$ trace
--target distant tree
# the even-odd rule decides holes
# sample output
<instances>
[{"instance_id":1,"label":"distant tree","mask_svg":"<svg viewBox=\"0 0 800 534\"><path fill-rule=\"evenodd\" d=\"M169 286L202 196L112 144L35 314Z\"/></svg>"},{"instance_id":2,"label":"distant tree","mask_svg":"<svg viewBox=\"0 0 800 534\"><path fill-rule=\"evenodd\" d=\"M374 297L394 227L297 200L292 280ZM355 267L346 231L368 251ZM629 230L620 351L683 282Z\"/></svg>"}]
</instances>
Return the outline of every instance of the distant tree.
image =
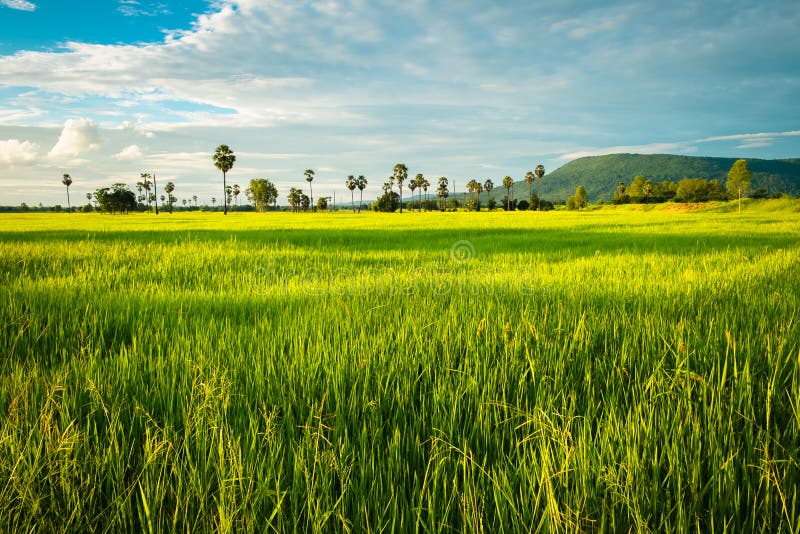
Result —
<instances>
[{"instance_id":1,"label":"distant tree","mask_svg":"<svg viewBox=\"0 0 800 534\"><path fill-rule=\"evenodd\" d=\"M448 179L445 177L440 177L438 181L439 185L436 192L436 196L441 199L441 211L445 211L446 207L445 201L449 195L448 183Z\"/></svg>"},{"instance_id":2,"label":"distant tree","mask_svg":"<svg viewBox=\"0 0 800 534\"><path fill-rule=\"evenodd\" d=\"M62 184L66 186L68 205L68 211L71 211L70 199L69 194L69 187L72 185L73 181L70 175L68 174L63 174L62 180Z\"/></svg>"},{"instance_id":3,"label":"distant tree","mask_svg":"<svg viewBox=\"0 0 800 534\"><path fill-rule=\"evenodd\" d=\"M181 200L181 202L184 208L185 209L187 205L187 198L186 200L185 198Z\"/></svg>"},{"instance_id":4,"label":"distant tree","mask_svg":"<svg viewBox=\"0 0 800 534\"><path fill-rule=\"evenodd\" d=\"M532 185L535 179L535 176L533 172L529 171L528 171L525 176L524 180L529 186L529 197L532 196Z\"/></svg>"},{"instance_id":5,"label":"distant tree","mask_svg":"<svg viewBox=\"0 0 800 534\"><path fill-rule=\"evenodd\" d=\"M545 169L543 165L539 164L538 164L534 171L534 175L537 179L541 181L545 175Z\"/></svg>"},{"instance_id":6,"label":"distant tree","mask_svg":"<svg viewBox=\"0 0 800 534\"><path fill-rule=\"evenodd\" d=\"M310 197L302 192L301 197L301 206L303 210L304 211L308 211L311 205Z\"/></svg>"},{"instance_id":7,"label":"distant tree","mask_svg":"<svg viewBox=\"0 0 800 534\"><path fill-rule=\"evenodd\" d=\"M414 180L416 183L416 187L420 190L419 195L419 203L418 208L421 213L422 211L422 196L423 188L427 193L427 185L425 185L426 181L423 174L418 173Z\"/></svg>"},{"instance_id":8,"label":"distant tree","mask_svg":"<svg viewBox=\"0 0 800 534\"><path fill-rule=\"evenodd\" d=\"M575 195L575 201L579 209L585 207L588 203L588 198L586 190L583 185L579 185L576 189Z\"/></svg>"},{"instance_id":9,"label":"distant tree","mask_svg":"<svg viewBox=\"0 0 800 534\"><path fill-rule=\"evenodd\" d=\"M429 208L428 203L428 189L431 185L429 181L420 174L417 175L418 179L422 176L422 183L421 187L425 194L425 208L426 212Z\"/></svg>"},{"instance_id":10,"label":"distant tree","mask_svg":"<svg viewBox=\"0 0 800 534\"><path fill-rule=\"evenodd\" d=\"M351 207L354 213L356 211L354 203L354 191L357 186L357 183L354 175L349 175L346 180L346 186L351 192Z\"/></svg>"},{"instance_id":11,"label":"distant tree","mask_svg":"<svg viewBox=\"0 0 800 534\"><path fill-rule=\"evenodd\" d=\"M233 168L236 158L233 151L226 145L223 144L218 146L213 157L214 164L223 174L224 214L227 215L227 206L228 190L226 182L226 174Z\"/></svg>"},{"instance_id":12,"label":"distant tree","mask_svg":"<svg viewBox=\"0 0 800 534\"><path fill-rule=\"evenodd\" d=\"M511 199L514 182L510 176L506 176L503 180L503 185L507 191L506 200L507 198L506 207L506 211L511 211Z\"/></svg>"},{"instance_id":13,"label":"distant tree","mask_svg":"<svg viewBox=\"0 0 800 534\"><path fill-rule=\"evenodd\" d=\"M233 187L233 194L235 202L235 204L238 208L238 197L241 192L240 186L236 183Z\"/></svg>"},{"instance_id":14,"label":"distant tree","mask_svg":"<svg viewBox=\"0 0 800 534\"><path fill-rule=\"evenodd\" d=\"M677 202L705 202L711 200L726 200L728 197L725 190L718 180L707 180L700 178L685 178L678 183L674 199Z\"/></svg>"},{"instance_id":15,"label":"distant tree","mask_svg":"<svg viewBox=\"0 0 800 534\"><path fill-rule=\"evenodd\" d=\"M94 196L96 202L99 210L111 213L119 212L122 213L128 213L132 210L136 210L136 196L125 184L117 183L110 188L100 188L95 191Z\"/></svg>"},{"instance_id":16,"label":"distant tree","mask_svg":"<svg viewBox=\"0 0 800 534\"><path fill-rule=\"evenodd\" d=\"M327 197L319 197L317 203L317 208L319 211L323 211L327 210L328 204L328 202Z\"/></svg>"},{"instance_id":17,"label":"distant tree","mask_svg":"<svg viewBox=\"0 0 800 534\"><path fill-rule=\"evenodd\" d=\"M487 193L488 197L488 201L490 205L491 204L493 200L492 195L491 197L491 192L494 187L494 185L491 179L488 179L484 182L483 187Z\"/></svg>"},{"instance_id":18,"label":"distant tree","mask_svg":"<svg viewBox=\"0 0 800 534\"><path fill-rule=\"evenodd\" d=\"M262 212L266 211L268 207L276 202L278 197L278 192L276 186L269 179L261 178L257 178L250 181L249 190L257 211Z\"/></svg>"},{"instance_id":19,"label":"distant tree","mask_svg":"<svg viewBox=\"0 0 800 534\"><path fill-rule=\"evenodd\" d=\"M363 175L359 175L356 181L356 185L360 192L360 202L358 210L359 214L363 203L363 191L368 183L367 179Z\"/></svg>"},{"instance_id":20,"label":"distant tree","mask_svg":"<svg viewBox=\"0 0 800 534\"><path fill-rule=\"evenodd\" d=\"M613 196L613 202L616 204L621 204L629 202L629 197L627 193L627 189L624 182L619 182Z\"/></svg>"},{"instance_id":21,"label":"distant tree","mask_svg":"<svg viewBox=\"0 0 800 534\"><path fill-rule=\"evenodd\" d=\"M653 191L653 187L650 181L646 181L643 187L644 198L646 203L649 203L650 197Z\"/></svg>"},{"instance_id":22,"label":"distant tree","mask_svg":"<svg viewBox=\"0 0 800 534\"><path fill-rule=\"evenodd\" d=\"M195 204L196 209L197 207L197 202L198 198L197 195L193 195L193 197L192 198Z\"/></svg>"},{"instance_id":23,"label":"distant tree","mask_svg":"<svg viewBox=\"0 0 800 534\"><path fill-rule=\"evenodd\" d=\"M528 201L523 199L524 200L520 200L517 204L517 209L521 211L525 211L530 209L530 205Z\"/></svg>"},{"instance_id":24,"label":"distant tree","mask_svg":"<svg viewBox=\"0 0 800 534\"><path fill-rule=\"evenodd\" d=\"M397 163L394 168L392 177L393 181L397 183L399 188L399 193L400 213L402 213L402 190L404 181L407 179L408 174L408 170L406 165L402 163Z\"/></svg>"},{"instance_id":25,"label":"distant tree","mask_svg":"<svg viewBox=\"0 0 800 534\"><path fill-rule=\"evenodd\" d=\"M411 192L411 201L410 199L411 206L410 208L413 212L413 196L414 192L417 188L417 185L416 178L409 180L409 188Z\"/></svg>"},{"instance_id":26,"label":"distant tree","mask_svg":"<svg viewBox=\"0 0 800 534\"><path fill-rule=\"evenodd\" d=\"M578 206L576 200L574 196L571 196L567 199L566 204L566 209L571 211L574 210L578 209Z\"/></svg>"},{"instance_id":27,"label":"distant tree","mask_svg":"<svg viewBox=\"0 0 800 534\"><path fill-rule=\"evenodd\" d=\"M303 194L301 190L293 187L290 191L287 197L288 201L293 212L298 212L302 205L302 198Z\"/></svg>"},{"instance_id":28,"label":"distant tree","mask_svg":"<svg viewBox=\"0 0 800 534\"><path fill-rule=\"evenodd\" d=\"M315 172L311 169L305 169L304 174L305 178L309 185L310 193L310 199L309 204L313 204L313 191L312 182L315 176Z\"/></svg>"},{"instance_id":29,"label":"distant tree","mask_svg":"<svg viewBox=\"0 0 800 534\"><path fill-rule=\"evenodd\" d=\"M211 197L212 206L215 207L215 204L217 200L216 197Z\"/></svg>"},{"instance_id":30,"label":"distant tree","mask_svg":"<svg viewBox=\"0 0 800 534\"><path fill-rule=\"evenodd\" d=\"M751 174L746 159L738 159L732 166L728 173L727 178L726 187L729 195L733 198L738 198L739 202L739 210L741 213L741 203L742 197L748 195L751 185Z\"/></svg>"},{"instance_id":31,"label":"distant tree","mask_svg":"<svg viewBox=\"0 0 800 534\"><path fill-rule=\"evenodd\" d=\"M637 203L641 203L645 197L644 188L645 184L647 180L641 175L637 175L633 180L628 188L627 192L630 198L631 202Z\"/></svg>"},{"instance_id":32,"label":"distant tree","mask_svg":"<svg viewBox=\"0 0 800 534\"><path fill-rule=\"evenodd\" d=\"M483 185L479 182L477 182L475 186L476 197L476 201L478 204L478 211L480 208L480 198L479 200L480 195L483 191Z\"/></svg>"},{"instance_id":33,"label":"distant tree","mask_svg":"<svg viewBox=\"0 0 800 534\"><path fill-rule=\"evenodd\" d=\"M171 215L173 212L173 203L172 201L174 197L172 195L172 191L173 193L175 187L173 182L169 181L165 186L165 191L168 195L169 205L169 211Z\"/></svg>"}]
</instances>

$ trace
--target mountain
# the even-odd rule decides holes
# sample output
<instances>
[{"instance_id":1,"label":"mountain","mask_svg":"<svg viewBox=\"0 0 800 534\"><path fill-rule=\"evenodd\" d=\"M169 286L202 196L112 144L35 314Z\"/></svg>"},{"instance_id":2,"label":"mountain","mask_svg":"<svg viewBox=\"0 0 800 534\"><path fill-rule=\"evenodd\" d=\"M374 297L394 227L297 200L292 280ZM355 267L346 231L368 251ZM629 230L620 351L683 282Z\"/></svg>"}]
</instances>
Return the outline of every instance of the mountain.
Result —
<instances>
[{"instance_id":1,"label":"mountain","mask_svg":"<svg viewBox=\"0 0 800 534\"><path fill-rule=\"evenodd\" d=\"M630 183L636 175L641 175L653 182L668 181L677 182L684 178L694 178L717 179L724 183L727 175L736 158L697 157L661 154L652 155L630 154L613 154L601 156L584 157L572 161L546 175L542 181L535 182L534 189L544 198L550 200L563 200L574 194L576 187L582 185L586 188L590 202L600 198L610 200L619 182ZM788 193L794 196L800 195L800 159L767 160L757 159L746 159L752 174L752 189L766 189L768 193ZM519 180L515 185L514 197L520 199L527 198L529 187Z\"/></svg>"}]
</instances>

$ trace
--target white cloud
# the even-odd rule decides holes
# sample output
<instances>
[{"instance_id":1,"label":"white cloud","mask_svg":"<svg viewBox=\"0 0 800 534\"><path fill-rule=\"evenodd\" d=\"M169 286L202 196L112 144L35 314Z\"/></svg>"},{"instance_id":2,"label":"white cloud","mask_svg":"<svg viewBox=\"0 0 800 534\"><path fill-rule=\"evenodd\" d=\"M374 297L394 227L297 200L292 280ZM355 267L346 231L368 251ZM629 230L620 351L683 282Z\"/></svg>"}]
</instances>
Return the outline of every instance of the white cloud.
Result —
<instances>
[{"instance_id":1,"label":"white cloud","mask_svg":"<svg viewBox=\"0 0 800 534\"><path fill-rule=\"evenodd\" d=\"M614 146L599 148L586 148L559 156L559 160L571 160L584 157L623 153L653 154L679 152L683 153L696 151L688 143L680 142L675 143L654 143L642 145Z\"/></svg>"},{"instance_id":2,"label":"white cloud","mask_svg":"<svg viewBox=\"0 0 800 534\"><path fill-rule=\"evenodd\" d=\"M25 11L34 11L37 7L34 3L24 0L0 0L0 4L13 9Z\"/></svg>"},{"instance_id":3,"label":"white cloud","mask_svg":"<svg viewBox=\"0 0 800 534\"><path fill-rule=\"evenodd\" d=\"M116 160L121 161L132 161L137 160L142 158L143 154L139 146L134 144L135 145L129 145L113 156Z\"/></svg>"},{"instance_id":4,"label":"white cloud","mask_svg":"<svg viewBox=\"0 0 800 534\"><path fill-rule=\"evenodd\" d=\"M140 0L119 0L119 4L116 10L126 16L154 16L164 14L170 14L170 11L165 3L161 2L147 2L143 5Z\"/></svg>"},{"instance_id":5,"label":"white cloud","mask_svg":"<svg viewBox=\"0 0 800 534\"><path fill-rule=\"evenodd\" d=\"M37 157L39 146L35 143L28 141L22 141L15 139L9 139L4 141L0 139L0 164L9 165L28 163L32 163Z\"/></svg>"},{"instance_id":6,"label":"white cloud","mask_svg":"<svg viewBox=\"0 0 800 534\"><path fill-rule=\"evenodd\" d=\"M48 154L48 158L75 157L86 151L94 149L99 146L99 129L97 124L93 121L89 119L68 119L65 124L58 140Z\"/></svg>"},{"instance_id":7,"label":"white cloud","mask_svg":"<svg viewBox=\"0 0 800 534\"><path fill-rule=\"evenodd\" d=\"M699 139L695 142L702 143L709 142L730 141L735 140L742 141L743 145L757 142L758 141L767 141L772 142L775 138L782 137L787 137L800 136L800 131L785 131L783 132L764 132L756 133L738 134L723 136L716 136Z\"/></svg>"}]
</instances>

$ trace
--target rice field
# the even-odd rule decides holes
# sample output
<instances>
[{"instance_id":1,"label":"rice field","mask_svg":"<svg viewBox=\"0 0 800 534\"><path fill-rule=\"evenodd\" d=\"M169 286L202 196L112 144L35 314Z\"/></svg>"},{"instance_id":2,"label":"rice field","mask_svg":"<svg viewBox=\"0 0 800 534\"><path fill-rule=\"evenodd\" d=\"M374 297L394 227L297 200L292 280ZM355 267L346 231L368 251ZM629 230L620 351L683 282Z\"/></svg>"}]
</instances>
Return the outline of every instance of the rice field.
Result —
<instances>
[{"instance_id":1,"label":"rice field","mask_svg":"<svg viewBox=\"0 0 800 534\"><path fill-rule=\"evenodd\" d=\"M298 532L800 532L800 217L796 202L749 204L741 214L727 206L693 212L612 208L586 212L230 214L210 213L114 216L95 214L2 214L0 222L0 531Z\"/></svg>"}]
</instances>

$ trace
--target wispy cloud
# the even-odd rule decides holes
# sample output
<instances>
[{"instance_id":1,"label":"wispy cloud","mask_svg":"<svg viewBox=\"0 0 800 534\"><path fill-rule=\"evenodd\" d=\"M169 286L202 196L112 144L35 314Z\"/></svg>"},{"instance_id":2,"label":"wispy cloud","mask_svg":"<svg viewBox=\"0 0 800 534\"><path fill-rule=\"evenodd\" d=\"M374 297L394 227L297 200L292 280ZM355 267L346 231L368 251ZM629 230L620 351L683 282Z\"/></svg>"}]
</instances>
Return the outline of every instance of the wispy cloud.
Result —
<instances>
[{"instance_id":1,"label":"wispy cloud","mask_svg":"<svg viewBox=\"0 0 800 534\"><path fill-rule=\"evenodd\" d=\"M13 9L24 11L33 11L37 8L36 4L26 0L0 0L0 4Z\"/></svg>"},{"instance_id":2,"label":"wispy cloud","mask_svg":"<svg viewBox=\"0 0 800 534\"><path fill-rule=\"evenodd\" d=\"M170 14L167 4L162 2L153 2L137 0L118 0L119 4L116 10L126 16L154 16Z\"/></svg>"}]
</instances>

